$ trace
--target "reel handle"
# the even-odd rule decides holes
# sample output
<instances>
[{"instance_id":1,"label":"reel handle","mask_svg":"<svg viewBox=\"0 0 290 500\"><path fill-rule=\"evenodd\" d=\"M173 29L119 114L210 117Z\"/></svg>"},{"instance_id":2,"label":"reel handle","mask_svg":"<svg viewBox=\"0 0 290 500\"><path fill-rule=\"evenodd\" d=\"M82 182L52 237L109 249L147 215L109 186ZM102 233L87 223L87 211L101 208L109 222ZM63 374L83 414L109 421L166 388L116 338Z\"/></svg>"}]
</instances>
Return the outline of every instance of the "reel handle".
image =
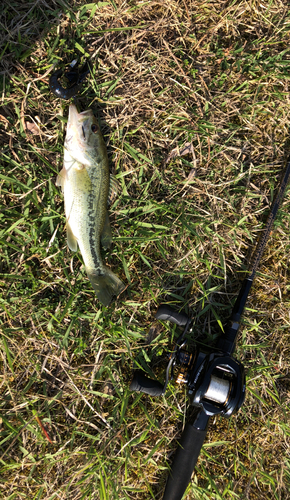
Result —
<instances>
[{"instance_id":1,"label":"reel handle","mask_svg":"<svg viewBox=\"0 0 290 500\"><path fill-rule=\"evenodd\" d=\"M174 323L178 325L179 326L185 326L189 320L188 316L184 313L178 313L170 307L166 304L159 306L159 307L155 315L155 318L160 320L163 321L169 321Z\"/></svg>"},{"instance_id":2,"label":"reel handle","mask_svg":"<svg viewBox=\"0 0 290 500\"><path fill-rule=\"evenodd\" d=\"M163 394L164 390L164 386L158 381L147 377L140 371L136 371L133 377L133 379L131 383L129 388L131 391L142 392L149 395L154 396L159 396Z\"/></svg>"},{"instance_id":3,"label":"reel handle","mask_svg":"<svg viewBox=\"0 0 290 500\"><path fill-rule=\"evenodd\" d=\"M149 378L144 375L142 371L137 370L134 374L133 379L129 387L131 391L142 392L149 395L154 396L159 396L165 393L168 381L168 375L169 371L167 369L167 375L166 380L163 386L159 381ZM188 316L184 313L178 313L174 310L169 307L168 305L164 304L159 307L156 313L155 317L160 320L173 322L179 326L186 326L185 332L187 329L187 325L189 324L189 320ZM171 361L172 364L173 357Z\"/></svg>"},{"instance_id":4,"label":"reel handle","mask_svg":"<svg viewBox=\"0 0 290 500\"><path fill-rule=\"evenodd\" d=\"M176 454L175 455L162 500L181 500L189 483L200 453L203 444L206 436L209 418L204 411L200 411L194 424L187 423L181 436Z\"/></svg>"}]
</instances>

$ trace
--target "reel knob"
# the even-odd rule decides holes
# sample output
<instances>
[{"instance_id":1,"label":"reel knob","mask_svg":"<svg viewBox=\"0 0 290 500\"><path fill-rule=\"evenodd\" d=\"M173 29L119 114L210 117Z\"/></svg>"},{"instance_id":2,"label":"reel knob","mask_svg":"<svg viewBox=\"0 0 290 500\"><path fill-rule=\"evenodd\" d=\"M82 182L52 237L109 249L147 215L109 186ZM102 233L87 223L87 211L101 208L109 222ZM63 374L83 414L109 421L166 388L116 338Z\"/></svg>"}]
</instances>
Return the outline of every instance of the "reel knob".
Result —
<instances>
[{"instance_id":1,"label":"reel knob","mask_svg":"<svg viewBox=\"0 0 290 500\"><path fill-rule=\"evenodd\" d=\"M188 316L184 313L178 313L167 305L160 305L155 315L156 319L158 319L164 321L169 321L174 323L178 325L179 326L185 326L189 320Z\"/></svg>"}]
</instances>

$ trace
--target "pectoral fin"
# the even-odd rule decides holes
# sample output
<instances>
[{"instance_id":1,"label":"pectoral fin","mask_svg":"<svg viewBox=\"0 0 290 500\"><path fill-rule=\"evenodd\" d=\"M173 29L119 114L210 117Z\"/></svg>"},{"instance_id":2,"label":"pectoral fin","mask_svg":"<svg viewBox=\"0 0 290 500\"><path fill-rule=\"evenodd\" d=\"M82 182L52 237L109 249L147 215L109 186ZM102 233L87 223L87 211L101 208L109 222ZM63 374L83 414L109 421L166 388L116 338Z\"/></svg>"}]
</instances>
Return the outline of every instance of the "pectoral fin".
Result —
<instances>
[{"instance_id":1,"label":"pectoral fin","mask_svg":"<svg viewBox=\"0 0 290 500\"><path fill-rule=\"evenodd\" d=\"M66 175L66 171L63 167L62 169L58 175L57 174L56 182L56 186L60 186L62 190L63 193L64 189L64 184Z\"/></svg>"},{"instance_id":2,"label":"pectoral fin","mask_svg":"<svg viewBox=\"0 0 290 500\"><path fill-rule=\"evenodd\" d=\"M70 250L76 252L78 247L77 242L77 240L73 233L68 221L67 221L66 225L67 233L67 243Z\"/></svg>"},{"instance_id":3,"label":"pectoral fin","mask_svg":"<svg viewBox=\"0 0 290 500\"><path fill-rule=\"evenodd\" d=\"M112 243L112 235L111 228L108 215L108 212L106 211L105 223L104 224L103 230L101 236L101 243L104 249L109 249Z\"/></svg>"}]
</instances>

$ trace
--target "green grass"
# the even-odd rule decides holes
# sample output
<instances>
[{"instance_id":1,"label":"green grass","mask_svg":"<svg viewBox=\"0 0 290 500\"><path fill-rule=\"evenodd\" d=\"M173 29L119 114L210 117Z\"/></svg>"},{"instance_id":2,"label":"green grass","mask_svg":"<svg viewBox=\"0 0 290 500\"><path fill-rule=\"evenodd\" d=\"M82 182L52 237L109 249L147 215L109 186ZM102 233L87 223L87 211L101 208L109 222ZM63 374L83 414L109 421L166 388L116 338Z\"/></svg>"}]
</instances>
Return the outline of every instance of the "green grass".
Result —
<instances>
[{"instance_id":1,"label":"green grass","mask_svg":"<svg viewBox=\"0 0 290 500\"><path fill-rule=\"evenodd\" d=\"M165 397L155 399L128 391L134 359L164 380L167 357L178 331L167 324L161 325L153 318L159 304L165 302L194 316L193 341L214 344L231 311L250 254L261 231L289 151L290 10L282 0L263 2L236 0L220 3L204 0L156 2L114 1L91 3L50 0L43 2L10 0L1 6L0 63L0 139L1 151L0 174L0 301L1 305L0 496L6 499L59 499L138 500L161 499L170 464L185 421L187 402L185 388L171 383ZM290 488L289 423L289 357L290 333L289 300L290 198L288 192L280 210L247 305L236 351L247 372L247 397L239 413L228 420L218 418L212 422L185 499L287 500ZM80 254L71 254L66 245L63 199L54 181L61 168L68 103L56 99L48 90L49 71L53 64L68 64L76 57L82 62L90 54L92 71L80 94L81 108L91 107L97 114L107 144L111 170L119 179L122 192L109 211L115 237L112 251L103 255L106 261L128 287L110 308L100 306L87 279ZM188 142L191 146L187 155L177 154ZM39 418L49 435L50 443L35 417ZM39 126L28 133L27 123Z\"/></svg>"}]
</instances>

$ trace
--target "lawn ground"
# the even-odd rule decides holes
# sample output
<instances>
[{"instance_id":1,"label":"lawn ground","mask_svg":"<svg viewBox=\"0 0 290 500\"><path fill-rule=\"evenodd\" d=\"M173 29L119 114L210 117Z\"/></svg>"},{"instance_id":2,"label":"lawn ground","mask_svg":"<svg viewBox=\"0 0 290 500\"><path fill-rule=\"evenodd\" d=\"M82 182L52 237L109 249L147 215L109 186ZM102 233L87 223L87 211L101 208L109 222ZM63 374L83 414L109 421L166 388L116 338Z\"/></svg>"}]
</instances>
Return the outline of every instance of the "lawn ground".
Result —
<instances>
[{"instance_id":1,"label":"lawn ground","mask_svg":"<svg viewBox=\"0 0 290 500\"><path fill-rule=\"evenodd\" d=\"M192 342L214 345L230 313L252 250L261 232L289 153L290 8L285 1L116 0L94 3L57 0L3 0L0 9L0 189L0 323L0 417L0 497L7 499L161 500L176 442L186 421L187 401L185 387L171 383L164 397L156 398L129 392L134 360L163 380L166 363L179 331L153 319L160 302L193 315ZM289 413L290 325L289 228L290 196L288 192L278 215L246 307L236 351L237 358L244 363L247 376L246 401L237 415L212 422L185 500L285 500L290 498ZM79 101L83 109L92 108L97 115L107 145L111 172L118 177L122 189L109 211L115 240L111 251L103 254L106 262L126 284L126 291L108 309L100 305L86 276L80 253L72 254L66 244L63 198L54 180L62 167L63 145L69 103L56 98L48 89L49 76L54 67L63 67L75 59L90 59L91 74L83 85Z\"/></svg>"}]
</instances>

